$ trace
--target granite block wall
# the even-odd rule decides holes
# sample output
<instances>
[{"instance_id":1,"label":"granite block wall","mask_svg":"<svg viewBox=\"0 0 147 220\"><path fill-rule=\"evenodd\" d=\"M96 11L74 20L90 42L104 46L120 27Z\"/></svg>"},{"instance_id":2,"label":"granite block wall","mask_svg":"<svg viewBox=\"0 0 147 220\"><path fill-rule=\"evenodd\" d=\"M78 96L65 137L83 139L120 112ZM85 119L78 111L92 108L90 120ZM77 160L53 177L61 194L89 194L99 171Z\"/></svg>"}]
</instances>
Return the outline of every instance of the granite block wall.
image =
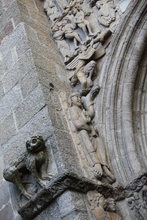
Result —
<instances>
[{"instance_id":1,"label":"granite block wall","mask_svg":"<svg viewBox=\"0 0 147 220\"><path fill-rule=\"evenodd\" d=\"M50 162L49 169L55 174L64 172L68 170L77 171L81 174L79 163L74 163L76 156L74 147L70 136L68 132L66 122L63 120L60 104L58 100L57 91L64 86L66 90L65 81L65 71L61 62L55 45L50 36L50 28L46 16L44 15L41 1L27 0L20 0L4 1L0 1L1 6L0 23L0 156L0 193L1 197L0 206L0 219L11 220L21 219L17 212L18 204L16 196L19 196L17 189L11 184L6 183L2 174L4 168L8 166L21 155L25 152L25 143L27 139L34 135L39 135L43 136L49 151L50 157ZM67 192L64 195L64 199L60 198L51 205L41 216L35 219L70 219L72 215L72 219L89 219L86 206L83 200L83 196L75 193ZM69 198L66 210L62 210L66 199ZM77 201L81 203L81 208L76 206ZM54 85L54 90L50 90L50 85Z\"/></svg>"}]
</instances>

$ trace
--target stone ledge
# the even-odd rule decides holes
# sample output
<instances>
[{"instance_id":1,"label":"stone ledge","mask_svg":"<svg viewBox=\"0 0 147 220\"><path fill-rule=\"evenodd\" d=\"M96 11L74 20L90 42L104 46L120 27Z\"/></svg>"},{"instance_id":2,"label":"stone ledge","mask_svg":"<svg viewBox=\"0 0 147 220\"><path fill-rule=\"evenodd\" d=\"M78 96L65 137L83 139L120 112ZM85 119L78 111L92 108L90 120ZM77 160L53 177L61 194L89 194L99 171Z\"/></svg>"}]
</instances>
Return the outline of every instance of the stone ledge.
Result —
<instances>
[{"instance_id":1,"label":"stone ledge","mask_svg":"<svg viewBox=\"0 0 147 220\"><path fill-rule=\"evenodd\" d=\"M96 190L100 193L106 198L111 197L115 199L116 201L120 201L130 197L133 196L134 192L138 192L142 189L144 185L147 185L147 173L140 174L139 176L135 178L132 182L128 183L125 187L119 185L116 187L112 187L111 185L102 183L100 182L92 181L84 177L80 177L76 174L74 173L67 172L58 175L51 180L46 188L41 189L41 191L39 192L30 200L18 210L18 213L22 216L24 220L27 220L32 219L38 215L46 208L50 205L52 201L62 194L67 190L74 191L82 193L87 193L87 192L92 190Z\"/></svg>"},{"instance_id":2,"label":"stone ledge","mask_svg":"<svg viewBox=\"0 0 147 220\"><path fill-rule=\"evenodd\" d=\"M43 189L38 193L30 200L18 210L18 212L23 218L24 219L31 219L35 217L41 213L51 202L67 190L75 191L83 193L86 193L91 190L96 190L101 193L106 197L112 196L114 189L108 184L97 183L88 179L83 177L81 178L77 175L73 173L68 173L68 172L57 176L52 179L47 187Z\"/></svg>"}]
</instances>

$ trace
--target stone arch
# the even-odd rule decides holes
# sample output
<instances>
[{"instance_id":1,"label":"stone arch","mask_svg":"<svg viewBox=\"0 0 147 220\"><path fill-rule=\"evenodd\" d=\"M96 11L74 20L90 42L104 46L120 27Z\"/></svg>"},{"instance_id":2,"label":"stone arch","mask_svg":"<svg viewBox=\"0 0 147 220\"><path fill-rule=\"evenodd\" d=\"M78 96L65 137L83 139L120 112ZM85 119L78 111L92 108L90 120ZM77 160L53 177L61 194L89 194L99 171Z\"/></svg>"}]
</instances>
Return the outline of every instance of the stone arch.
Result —
<instances>
[{"instance_id":1,"label":"stone arch","mask_svg":"<svg viewBox=\"0 0 147 220\"><path fill-rule=\"evenodd\" d=\"M106 145L110 160L116 176L121 182L131 181L135 177L144 169L146 163L144 159L143 153L146 152L145 145L145 125L143 122L140 126L142 130L138 131L138 137L136 137L136 126L133 122L137 114L141 114L137 108L137 103L144 101L145 85L145 58L146 28L147 23L145 22L146 6L146 0L137 0L132 2L120 24L113 38L108 55L106 60L106 64L102 71L104 78L102 84L102 88L100 96L101 102L100 100L101 111L97 111L102 115L97 116L102 124L102 132L106 142ZM144 67L140 72L140 66L143 65ZM141 112L146 110L142 107ZM141 93L141 90L135 88L143 88ZM137 82L139 82L139 87L137 87ZM138 143L140 143L140 147L138 149ZM144 106L142 102L140 106ZM140 138L142 141L138 142ZM143 120L144 119L139 116Z\"/></svg>"}]
</instances>

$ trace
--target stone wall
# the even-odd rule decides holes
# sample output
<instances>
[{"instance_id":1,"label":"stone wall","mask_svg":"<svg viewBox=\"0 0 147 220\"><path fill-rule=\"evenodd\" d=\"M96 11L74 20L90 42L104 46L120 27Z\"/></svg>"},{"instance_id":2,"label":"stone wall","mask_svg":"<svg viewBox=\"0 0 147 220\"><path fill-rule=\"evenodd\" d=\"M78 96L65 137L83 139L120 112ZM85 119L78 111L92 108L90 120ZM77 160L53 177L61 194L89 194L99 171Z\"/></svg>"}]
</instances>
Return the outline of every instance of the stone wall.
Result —
<instances>
[{"instance_id":1,"label":"stone wall","mask_svg":"<svg viewBox=\"0 0 147 220\"><path fill-rule=\"evenodd\" d=\"M19 197L17 190L12 184L7 184L2 175L3 169L11 164L18 157L25 152L25 143L27 139L34 135L39 135L43 136L49 151L50 169L55 174L64 172L68 170L78 171L80 175L80 168L78 163L74 163L76 156L70 135L68 133L66 122L60 112L61 107L58 100L57 91L64 87L66 91L65 79L65 71L58 55L56 47L50 36L50 28L42 7L41 2L32 0L16 1L0 1L1 5L0 30L0 38L1 42L0 47L0 135L1 154L0 161L1 166L0 181L0 193L1 197L0 208L0 219L19 219L17 212L18 205L16 197ZM54 203L51 206L46 212L50 215L50 219L67 219L67 215L80 219L88 219L87 209L83 200L83 196L79 194L70 192L66 192ZM81 207L76 207L77 200ZM36 219L45 219L45 217L39 217ZM61 207L66 206L65 210ZM54 87L52 91L52 84Z\"/></svg>"},{"instance_id":2,"label":"stone wall","mask_svg":"<svg viewBox=\"0 0 147 220\"><path fill-rule=\"evenodd\" d=\"M48 19L43 9L43 1L39 0L0 0L0 219L11 220L21 220L22 218L17 211L24 201L21 197L20 192L14 184L6 182L3 177L3 170L10 165L25 153L26 149L25 144L28 139L35 135L39 135L43 137L49 153L49 172L58 175L72 172L81 177L85 176L82 168L80 159L67 122L67 118L59 94L64 91L69 96L71 90L67 77L67 73L58 49L56 44L53 39ZM108 183L109 192L108 197L114 193L114 198L118 201L117 205L118 213L126 220L137 219L141 219L140 215L146 216L146 207L128 206L128 198L134 198L133 196L137 194L140 204L144 204L142 197L142 188L144 183L139 182L141 178L146 177L146 144L145 140L146 130L146 126L145 122L146 116L145 100L146 90L146 53L144 49L146 45L145 0L114 0L118 10L121 15L121 19L113 36L105 57L100 62L100 70L96 82L100 85L101 89L94 106L96 110L95 119L96 126L105 143L110 165L115 175L117 182L112 189ZM34 219L39 220L94 220L96 219L90 210L86 194L80 192L67 189L51 202L49 206ZM87 184L95 184L87 179ZM101 186L99 181L95 183Z\"/></svg>"}]
</instances>

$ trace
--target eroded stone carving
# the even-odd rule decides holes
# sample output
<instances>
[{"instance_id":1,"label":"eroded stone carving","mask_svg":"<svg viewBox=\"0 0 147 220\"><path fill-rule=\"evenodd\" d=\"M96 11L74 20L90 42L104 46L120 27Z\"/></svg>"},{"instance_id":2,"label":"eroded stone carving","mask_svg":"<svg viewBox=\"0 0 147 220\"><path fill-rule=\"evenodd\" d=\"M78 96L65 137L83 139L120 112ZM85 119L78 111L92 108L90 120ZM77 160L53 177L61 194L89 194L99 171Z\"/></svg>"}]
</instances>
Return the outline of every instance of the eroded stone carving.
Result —
<instances>
[{"instance_id":1,"label":"eroded stone carving","mask_svg":"<svg viewBox=\"0 0 147 220\"><path fill-rule=\"evenodd\" d=\"M87 35L93 36L95 34L91 31L93 30L91 29L89 21L84 18L89 15L89 13L85 13L82 9L83 8L77 7L76 7L73 12L75 17L75 23L77 26L78 27L82 29L86 36L87 38Z\"/></svg>"},{"instance_id":2,"label":"eroded stone carving","mask_svg":"<svg viewBox=\"0 0 147 220\"><path fill-rule=\"evenodd\" d=\"M22 177L29 171L32 176L33 176L35 180L40 186L45 187L48 181L51 179L52 175L47 173L48 163L48 156L46 147L42 137L40 136L33 136L31 139L26 142L26 150L27 150L23 157L18 158L18 160L16 161L9 167L4 170L3 175L6 180L11 182L15 184L21 192L26 198L30 199L33 196L26 189L23 184Z\"/></svg>"},{"instance_id":3,"label":"eroded stone carving","mask_svg":"<svg viewBox=\"0 0 147 220\"><path fill-rule=\"evenodd\" d=\"M51 28L54 38L63 57L66 68L69 73L68 79L70 80L70 84L73 90L74 91L80 93L77 95L73 94L70 96L71 100L71 106L67 109L72 126L76 131L77 138L76 139L76 143L80 142L80 146L84 149L82 151L86 158L89 167L91 168L94 175L97 179L105 180L110 183L115 182L115 179L109 168L104 145L94 124L94 118L95 114L94 105L94 101L99 91L99 86L94 86L94 81L97 76L97 60L104 56L108 43L107 41L112 33L108 28L104 29L100 29L100 25L95 25L97 21L93 25L90 19L94 17L92 14L94 11L92 7L96 8L100 4L98 15L95 13L96 18L100 17L103 22L103 26L107 27L110 26L111 22L115 20L115 11L113 1L106 0L103 2L96 0L92 1L82 0L75 0L68 2L67 6L63 5L61 1L51 1L50 5L47 0L46 0L44 6L45 10L51 21ZM54 3L58 11L56 19L52 17L52 10L54 10Z\"/></svg>"},{"instance_id":4,"label":"eroded stone carving","mask_svg":"<svg viewBox=\"0 0 147 220\"><path fill-rule=\"evenodd\" d=\"M92 168L94 175L97 179L101 179L102 177L106 178L109 183L113 183L115 180L115 178L111 172L108 163L105 150L102 141L99 136L97 131L93 125L92 123L92 119L94 116L94 111L92 102L98 92L99 87L92 91L93 93L88 96L87 99L88 102L86 102L86 98L83 102L86 108L84 110L84 108L81 101L81 96L79 93L75 93L70 96L71 100L71 106L69 109L70 117L79 137L81 144L87 156L87 159L91 168Z\"/></svg>"},{"instance_id":5,"label":"eroded stone carving","mask_svg":"<svg viewBox=\"0 0 147 220\"><path fill-rule=\"evenodd\" d=\"M145 220L147 217L146 208L147 210L147 184L146 186L145 184L140 192L134 192L132 196L127 199L128 205L136 218L139 220Z\"/></svg>"},{"instance_id":6,"label":"eroded stone carving","mask_svg":"<svg viewBox=\"0 0 147 220\"><path fill-rule=\"evenodd\" d=\"M98 0L96 4L96 6L98 10L98 19L99 23L106 27L109 27L111 23L115 21L116 17L115 15L116 11L116 8L115 8L113 0Z\"/></svg>"},{"instance_id":7,"label":"eroded stone carving","mask_svg":"<svg viewBox=\"0 0 147 220\"><path fill-rule=\"evenodd\" d=\"M44 4L44 9L46 12L49 18L53 21L57 19L61 14L61 13L52 0L46 0Z\"/></svg>"},{"instance_id":8,"label":"eroded stone carving","mask_svg":"<svg viewBox=\"0 0 147 220\"><path fill-rule=\"evenodd\" d=\"M113 188L109 185L108 184L96 183L86 178L80 177L77 175L73 173L68 173L68 172L59 175L53 178L50 182L46 188L41 189L41 190L35 197L30 200L25 204L18 210L19 214L25 219L32 219L38 215L53 201L59 196L67 190L72 190L83 193L86 193L91 190L95 190L103 192L103 193L106 197L111 196L113 192Z\"/></svg>"},{"instance_id":9,"label":"eroded stone carving","mask_svg":"<svg viewBox=\"0 0 147 220\"><path fill-rule=\"evenodd\" d=\"M109 198L105 199L103 195L99 193L95 190L96 191L89 191L87 194L88 199L90 207L97 220L120 220L122 219L121 216L116 213L116 204L113 198Z\"/></svg>"}]
</instances>

